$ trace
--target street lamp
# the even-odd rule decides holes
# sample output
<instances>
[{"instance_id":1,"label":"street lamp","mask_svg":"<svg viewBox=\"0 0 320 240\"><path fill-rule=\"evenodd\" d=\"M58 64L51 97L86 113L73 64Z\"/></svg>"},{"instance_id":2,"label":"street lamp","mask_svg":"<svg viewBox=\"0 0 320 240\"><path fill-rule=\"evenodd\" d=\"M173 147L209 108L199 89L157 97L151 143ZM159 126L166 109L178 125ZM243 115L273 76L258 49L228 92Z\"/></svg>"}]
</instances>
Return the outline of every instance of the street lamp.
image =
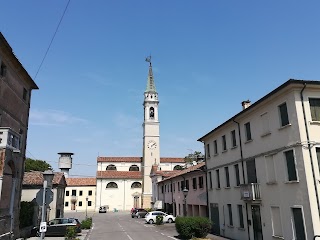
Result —
<instances>
[{"instance_id":1,"label":"street lamp","mask_svg":"<svg viewBox=\"0 0 320 240\"><path fill-rule=\"evenodd\" d=\"M46 214L47 210L46 201L46 194L47 188L51 188L52 186L52 182L54 175L54 174L52 170L47 170L43 172L43 180L44 178L43 185L43 192L42 207L42 211L41 222L46 222ZM41 234L40 239L44 239L45 235L45 232L41 232Z\"/></svg>"},{"instance_id":2,"label":"street lamp","mask_svg":"<svg viewBox=\"0 0 320 240\"><path fill-rule=\"evenodd\" d=\"M88 195L86 198L86 220L87 218L87 213L88 199Z\"/></svg>"},{"instance_id":3,"label":"street lamp","mask_svg":"<svg viewBox=\"0 0 320 240\"><path fill-rule=\"evenodd\" d=\"M188 190L186 187L182 190L184 197L184 216L187 216L186 199L186 198L188 194Z\"/></svg>"}]
</instances>

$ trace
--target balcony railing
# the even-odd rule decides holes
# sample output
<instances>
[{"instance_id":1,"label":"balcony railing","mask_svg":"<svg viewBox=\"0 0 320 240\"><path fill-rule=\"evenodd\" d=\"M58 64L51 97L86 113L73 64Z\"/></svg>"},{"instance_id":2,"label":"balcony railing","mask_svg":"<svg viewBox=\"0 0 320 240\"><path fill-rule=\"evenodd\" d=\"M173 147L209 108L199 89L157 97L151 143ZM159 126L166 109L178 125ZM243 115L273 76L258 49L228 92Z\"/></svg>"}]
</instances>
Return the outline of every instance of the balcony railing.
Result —
<instances>
[{"instance_id":1,"label":"balcony railing","mask_svg":"<svg viewBox=\"0 0 320 240\"><path fill-rule=\"evenodd\" d=\"M248 184L244 184L240 185L241 196L241 200L248 201L261 201L260 183L250 183Z\"/></svg>"}]
</instances>

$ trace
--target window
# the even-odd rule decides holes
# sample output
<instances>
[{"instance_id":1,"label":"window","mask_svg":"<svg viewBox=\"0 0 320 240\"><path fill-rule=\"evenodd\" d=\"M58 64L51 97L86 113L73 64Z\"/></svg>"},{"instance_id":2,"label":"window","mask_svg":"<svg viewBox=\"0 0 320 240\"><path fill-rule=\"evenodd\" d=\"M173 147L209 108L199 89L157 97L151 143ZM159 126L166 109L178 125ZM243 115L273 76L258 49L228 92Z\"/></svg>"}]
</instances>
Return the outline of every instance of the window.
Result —
<instances>
[{"instance_id":1,"label":"window","mask_svg":"<svg viewBox=\"0 0 320 240\"><path fill-rule=\"evenodd\" d=\"M23 100L27 100L27 92L28 94L27 90L28 89L23 88Z\"/></svg>"},{"instance_id":2,"label":"window","mask_svg":"<svg viewBox=\"0 0 320 240\"><path fill-rule=\"evenodd\" d=\"M69 191L66 191L66 196L69 196Z\"/></svg>"},{"instance_id":3,"label":"window","mask_svg":"<svg viewBox=\"0 0 320 240\"><path fill-rule=\"evenodd\" d=\"M0 67L0 75L1 77L5 77L6 75L7 69L6 65L2 63Z\"/></svg>"},{"instance_id":4,"label":"window","mask_svg":"<svg viewBox=\"0 0 320 240\"><path fill-rule=\"evenodd\" d=\"M246 163L247 171L247 175L248 183L257 183L256 167L255 163L255 159L250 159L252 160L247 160Z\"/></svg>"},{"instance_id":5,"label":"window","mask_svg":"<svg viewBox=\"0 0 320 240\"><path fill-rule=\"evenodd\" d=\"M72 190L72 196L76 196L76 190Z\"/></svg>"},{"instance_id":6,"label":"window","mask_svg":"<svg viewBox=\"0 0 320 240\"><path fill-rule=\"evenodd\" d=\"M82 201L79 201L78 204L79 207L83 206L82 205Z\"/></svg>"},{"instance_id":7,"label":"window","mask_svg":"<svg viewBox=\"0 0 320 240\"><path fill-rule=\"evenodd\" d=\"M170 192L174 191L173 190L173 184L171 182L170 187Z\"/></svg>"},{"instance_id":8,"label":"window","mask_svg":"<svg viewBox=\"0 0 320 240\"><path fill-rule=\"evenodd\" d=\"M248 121L244 126L245 126L246 140L247 141L248 141L252 140L251 133L250 121L249 123Z\"/></svg>"},{"instance_id":9,"label":"window","mask_svg":"<svg viewBox=\"0 0 320 240\"><path fill-rule=\"evenodd\" d=\"M262 137L267 135L271 133L270 131L269 122L269 117L267 112L263 113L261 116L261 120L260 122L262 131L261 135Z\"/></svg>"},{"instance_id":10,"label":"window","mask_svg":"<svg viewBox=\"0 0 320 240\"><path fill-rule=\"evenodd\" d=\"M279 108L280 117L280 120L281 126L285 126L289 124L289 119L288 114L287 107L286 103L281 104L278 108Z\"/></svg>"},{"instance_id":11,"label":"window","mask_svg":"<svg viewBox=\"0 0 320 240\"><path fill-rule=\"evenodd\" d=\"M213 187L212 180L212 172L209 172L208 175L209 175L209 179L210 189L214 188Z\"/></svg>"},{"instance_id":12,"label":"window","mask_svg":"<svg viewBox=\"0 0 320 240\"><path fill-rule=\"evenodd\" d=\"M229 225L232 226L233 226L232 210L232 208L231 204L227 204L229 217Z\"/></svg>"},{"instance_id":13,"label":"window","mask_svg":"<svg viewBox=\"0 0 320 240\"><path fill-rule=\"evenodd\" d=\"M88 206L92 206L92 201L88 201Z\"/></svg>"},{"instance_id":14,"label":"window","mask_svg":"<svg viewBox=\"0 0 320 240\"><path fill-rule=\"evenodd\" d=\"M131 188L141 188L142 186L143 185L139 182L134 182L133 184L132 182Z\"/></svg>"},{"instance_id":15,"label":"window","mask_svg":"<svg viewBox=\"0 0 320 240\"><path fill-rule=\"evenodd\" d=\"M207 155L209 159L210 157L210 146L211 145L207 144Z\"/></svg>"},{"instance_id":16,"label":"window","mask_svg":"<svg viewBox=\"0 0 320 240\"><path fill-rule=\"evenodd\" d=\"M240 186L240 175L239 168L239 164L235 164L234 166L236 179L236 186Z\"/></svg>"},{"instance_id":17,"label":"window","mask_svg":"<svg viewBox=\"0 0 320 240\"><path fill-rule=\"evenodd\" d=\"M234 129L232 132L231 130L231 143L232 147L236 147L237 146L236 137L236 133Z\"/></svg>"},{"instance_id":18,"label":"window","mask_svg":"<svg viewBox=\"0 0 320 240\"><path fill-rule=\"evenodd\" d=\"M164 188L164 192L168 191L167 190L167 185L165 185Z\"/></svg>"},{"instance_id":19,"label":"window","mask_svg":"<svg viewBox=\"0 0 320 240\"><path fill-rule=\"evenodd\" d=\"M272 183L276 182L275 168L274 164L274 160L273 155L268 155L270 156L265 156L266 169L267 173L267 181L268 183Z\"/></svg>"},{"instance_id":20,"label":"window","mask_svg":"<svg viewBox=\"0 0 320 240\"><path fill-rule=\"evenodd\" d=\"M240 228L244 228L244 223L243 212L242 205L238 205L238 209L239 221L239 226Z\"/></svg>"},{"instance_id":21,"label":"window","mask_svg":"<svg viewBox=\"0 0 320 240\"><path fill-rule=\"evenodd\" d=\"M189 180L186 180L186 189L190 190L189 189Z\"/></svg>"},{"instance_id":22,"label":"window","mask_svg":"<svg viewBox=\"0 0 320 240\"><path fill-rule=\"evenodd\" d=\"M130 165L129 171L139 171L139 167L136 165L132 165L131 167Z\"/></svg>"},{"instance_id":23,"label":"window","mask_svg":"<svg viewBox=\"0 0 320 240\"><path fill-rule=\"evenodd\" d=\"M177 184L173 183L173 192L175 192L175 185Z\"/></svg>"},{"instance_id":24,"label":"window","mask_svg":"<svg viewBox=\"0 0 320 240\"><path fill-rule=\"evenodd\" d=\"M216 177L217 179L216 180L217 184L217 188L220 188L220 176L219 169L217 169L216 172Z\"/></svg>"},{"instance_id":25,"label":"window","mask_svg":"<svg viewBox=\"0 0 320 240\"><path fill-rule=\"evenodd\" d=\"M185 182L183 181L181 181L181 189L182 191L185 187Z\"/></svg>"},{"instance_id":26,"label":"window","mask_svg":"<svg viewBox=\"0 0 320 240\"><path fill-rule=\"evenodd\" d=\"M229 168L228 167L224 167L225 171L226 181L226 187L230 187L230 181L229 172Z\"/></svg>"},{"instance_id":27,"label":"window","mask_svg":"<svg viewBox=\"0 0 320 240\"><path fill-rule=\"evenodd\" d=\"M280 209L279 207L271 207L272 228L273 232L273 236L283 237L282 228L281 216Z\"/></svg>"},{"instance_id":28,"label":"window","mask_svg":"<svg viewBox=\"0 0 320 240\"><path fill-rule=\"evenodd\" d=\"M199 188L203 188L203 184L204 184L203 180L203 176L200 176L199 179Z\"/></svg>"},{"instance_id":29,"label":"window","mask_svg":"<svg viewBox=\"0 0 320 240\"><path fill-rule=\"evenodd\" d=\"M69 202L65 202L65 207L68 207L69 206Z\"/></svg>"},{"instance_id":30,"label":"window","mask_svg":"<svg viewBox=\"0 0 320 240\"><path fill-rule=\"evenodd\" d=\"M106 187L107 188L118 188L118 185L114 182L109 182Z\"/></svg>"},{"instance_id":31,"label":"window","mask_svg":"<svg viewBox=\"0 0 320 240\"><path fill-rule=\"evenodd\" d=\"M294 156L293 150L289 150L289 151L284 152L286 160L287 167L288 181L297 181L297 175Z\"/></svg>"},{"instance_id":32,"label":"window","mask_svg":"<svg viewBox=\"0 0 320 240\"><path fill-rule=\"evenodd\" d=\"M222 147L223 151L226 151L227 149L226 141L226 137L224 134L222 137Z\"/></svg>"},{"instance_id":33,"label":"window","mask_svg":"<svg viewBox=\"0 0 320 240\"><path fill-rule=\"evenodd\" d=\"M164 186L162 184L161 189L161 193L164 193Z\"/></svg>"},{"instance_id":34,"label":"window","mask_svg":"<svg viewBox=\"0 0 320 240\"><path fill-rule=\"evenodd\" d=\"M195 189L196 191L197 187L197 178L193 178L193 189Z\"/></svg>"},{"instance_id":35,"label":"window","mask_svg":"<svg viewBox=\"0 0 320 240\"><path fill-rule=\"evenodd\" d=\"M306 238L304 225L304 221L303 217L302 210L301 208L292 208L293 220L294 221L295 237L294 239L301 240L305 240Z\"/></svg>"},{"instance_id":36,"label":"window","mask_svg":"<svg viewBox=\"0 0 320 240\"><path fill-rule=\"evenodd\" d=\"M93 195L92 194L92 190L89 190L88 193L89 196Z\"/></svg>"},{"instance_id":37,"label":"window","mask_svg":"<svg viewBox=\"0 0 320 240\"><path fill-rule=\"evenodd\" d=\"M309 100L311 115L312 121L320 121L320 99L318 98L309 98Z\"/></svg>"},{"instance_id":38,"label":"window","mask_svg":"<svg viewBox=\"0 0 320 240\"><path fill-rule=\"evenodd\" d=\"M178 191L180 191L180 182L178 182Z\"/></svg>"},{"instance_id":39,"label":"window","mask_svg":"<svg viewBox=\"0 0 320 240\"><path fill-rule=\"evenodd\" d=\"M217 155L218 153L218 151L217 140L214 140L214 154Z\"/></svg>"},{"instance_id":40,"label":"window","mask_svg":"<svg viewBox=\"0 0 320 240\"><path fill-rule=\"evenodd\" d=\"M108 165L106 169L107 170L117 170L116 166L112 164L110 165Z\"/></svg>"},{"instance_id":41,"label":"window","mask_svg":"<svg viewBox=\"0 0 320 240\"><path fill-rule=\"evenodd\" d=\"M150 119L154 119L154 109L152 106L150 109L150 115L149 113ZM152 99L152 96L151 97Z\"/></svg>"},{"instance_id":42,"label":"window","mask_svg":"<svg viewBox=\"0 0 320 240\"><path fill-rule=\"evenodd\" d=\"M79 192L79 196L82 196L83 192L81 189Z\"/></svg>"}]
</instances>

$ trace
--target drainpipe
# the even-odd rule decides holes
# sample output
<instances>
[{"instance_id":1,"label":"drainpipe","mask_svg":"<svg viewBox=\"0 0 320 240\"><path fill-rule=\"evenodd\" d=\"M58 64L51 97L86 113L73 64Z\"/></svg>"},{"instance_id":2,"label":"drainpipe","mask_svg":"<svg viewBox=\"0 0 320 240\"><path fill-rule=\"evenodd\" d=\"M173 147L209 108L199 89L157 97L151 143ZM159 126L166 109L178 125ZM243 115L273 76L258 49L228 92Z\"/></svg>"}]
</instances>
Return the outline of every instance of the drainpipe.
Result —
<instances>
[{"instance_id":1,"label":"drainpipe","mask_svg":"<svg viewBox=\"0 0 320 240\"><path fill-rule=\"evenodd\" d=\"M301 91L300 92L300 97L302 105L303 114L305 126L307 139L308 149L310 157L312 173L313 177L314 187L316 196L318 212L318 216L320 216L320 208L318 192L317 188L317 184L316 180L314 167L313 163L313 159L311 150L311 146L310 142L308 126L307 122L306 117L305 111L304 104L303 92L307 85L305 82L304 85Z\"/></svg>"},{"instance_id":2,"label":"drainpipe","mask_svg":"<svg viewBox=\"0 0 320 240\"><path fill-rule=\"evenodd\" d=\"M241 134L240 127L240 123L238 122L234 119L233 118L233 122L235 122L237 124L238 128L239 143L240 149L241 162L242 168L242 172L244 184L246 183L244 169L243 152L242 145ZM248 205L249 204L245 203L245 207L247 222L247 228L248 236L248 240L250 240L250 228L248 222L249 222Z\"/></svg>"}]
</instances>

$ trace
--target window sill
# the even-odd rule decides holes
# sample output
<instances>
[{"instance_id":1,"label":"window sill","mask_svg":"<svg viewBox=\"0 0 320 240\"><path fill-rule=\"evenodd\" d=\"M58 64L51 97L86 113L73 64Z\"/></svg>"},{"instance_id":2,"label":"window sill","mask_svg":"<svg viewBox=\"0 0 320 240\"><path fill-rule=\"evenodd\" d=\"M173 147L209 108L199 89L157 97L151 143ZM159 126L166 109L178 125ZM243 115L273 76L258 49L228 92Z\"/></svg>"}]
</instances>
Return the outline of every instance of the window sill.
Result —
<instances>
[{"instance_id":1,"label":"window sill","mask_svg":"<svg viewBox=\"0 0 320 240\"><path fill-rule=\"evenodd\" d=\"M310 125L320 125L320 121L310 121L310 123L309 121Z\"/></svg>"},{"instance_id":2,"label":"window sill","mask_svg":"<svg viewBox=\"0 0 320 240\"><path fill-rule=\"evenodd\" d=\"M281 130L287 128L291 126L291 123L288 124L283 126L282 126L277 130Z\"/></svg>"},{"instance_id":3,"label":"window sill","mask_svg":"<svg viewBox=\"0 0 320 240\"><path fill-rule=\"evenodd\" d=\"M272 238L277 239L284 239L284 237L280 236L272 235Z\"/></svg>"},{"instance_id":4,"label":"window sill","mask_svg":"<svg viewBox=\"0 0 320 240\"><path fill-rule=\"evenodd\" d=\"M210 155L209 157L208 155L207 160L211 159Z\"/></svg>"},{"instance_id":5,"label":"window sill","mask_svg":"<svg viewBox=\"0 0 320 240\"><path fill-rule=\"evenodd\" d=\"M222 188L216 188L216 190L220 190Z\"/></svg>"},{"instance_id":6,"label":"window sill","mask_svg":"<svg viewBox=\"0 0 320 240\"><path fill-rule=\"evenodd\" d=\"M227 225L228 228L234 228L234 226L232 225Z\"/></svg>"},{"instance_id":7,"label":"window sill","mask_svg":"<svg viewBox=\"0 0 320 240\"><path fill-rule=\"evenodd\" d=\"M245 231L247 229L240 227L236 228L241 231Z\"/></svg>"},{"instance_id":8,"label":"window sill","mask_svg":"<svg viewBox=\"0 0 320 240\"><path fill-rule=\"evenodd\" d=\"M228 151L227 149L225 150L223 150L222 153L224 153Z\"/></svg>"},{"instance_id":9,"label":"window sill","mask_svg":"<svg viewBox=\"0 0 320 240\"><path fill-rule=\"evenodd\" d=\"M245 143L245 144L249 143L253 141L253 139L249 139L251 140L247 140Z\"/></svg>"},{"instance_id":10,"label":"window sill","mask_svg":"<svg viewBox=\"0 0 320 240\"><path fill-rule=\"evenodd\" d=\"M240 188L240 185L235 185L234 188Z\"/></svg>"},{"instance_id":11,"label":"window sill","mask_svg":"<svg viewBox=\"0 0 320 240\"><path fill-rule=\"evenodd\" d=\"M266 185L276 185L278 183L275 181L271 181L273 182L266 182Z\"/></svg>"},{"instance_id":12,"label":"window sill","mask_svg":"<svg viewBox=\"0 0 320 240\"><path fill-rule=\"evenodd\" d=\"M271 132L268 132L263 134L262 133L261 138L271 135Z\"/></svg>"},{"instance_id":13,"label":"window sill","mask_svg":"<svg viewBox=\"0 0 320 240\"><path fill-rule=\"evenodd\" d=\"M235 149L239 146L236 145L236 146L231 147L231 149Z\"/></svg>"},{"instance_id":14,"label":"window sill","mask_svg":"<svg viewBox=\"0 0 320 240\"><path fill-rule=\"evenodd\" d=\"M298 180L294 180L292 181L286 181L283 183L288 184L295 184L300 182Z\"/></svg>"},{"instance_id":15,"label":"window sill","mask_svg":"<svg viewBox=\"0 0 320 240\"><path fill-rule=\"evenodd\" d=\"M215 155L214 153L214 157L218 156L219 154L217 152Z\"/></svg>"},{"instance_id":16,"label":"window sill","mask_svg":"<svg viewBox=\"0 0 320 240\"><path fill-rule=\"evenodd\" d=\"M223 187L226 189L231 189L231 187Z\"/></svg>"}]
</instances>

